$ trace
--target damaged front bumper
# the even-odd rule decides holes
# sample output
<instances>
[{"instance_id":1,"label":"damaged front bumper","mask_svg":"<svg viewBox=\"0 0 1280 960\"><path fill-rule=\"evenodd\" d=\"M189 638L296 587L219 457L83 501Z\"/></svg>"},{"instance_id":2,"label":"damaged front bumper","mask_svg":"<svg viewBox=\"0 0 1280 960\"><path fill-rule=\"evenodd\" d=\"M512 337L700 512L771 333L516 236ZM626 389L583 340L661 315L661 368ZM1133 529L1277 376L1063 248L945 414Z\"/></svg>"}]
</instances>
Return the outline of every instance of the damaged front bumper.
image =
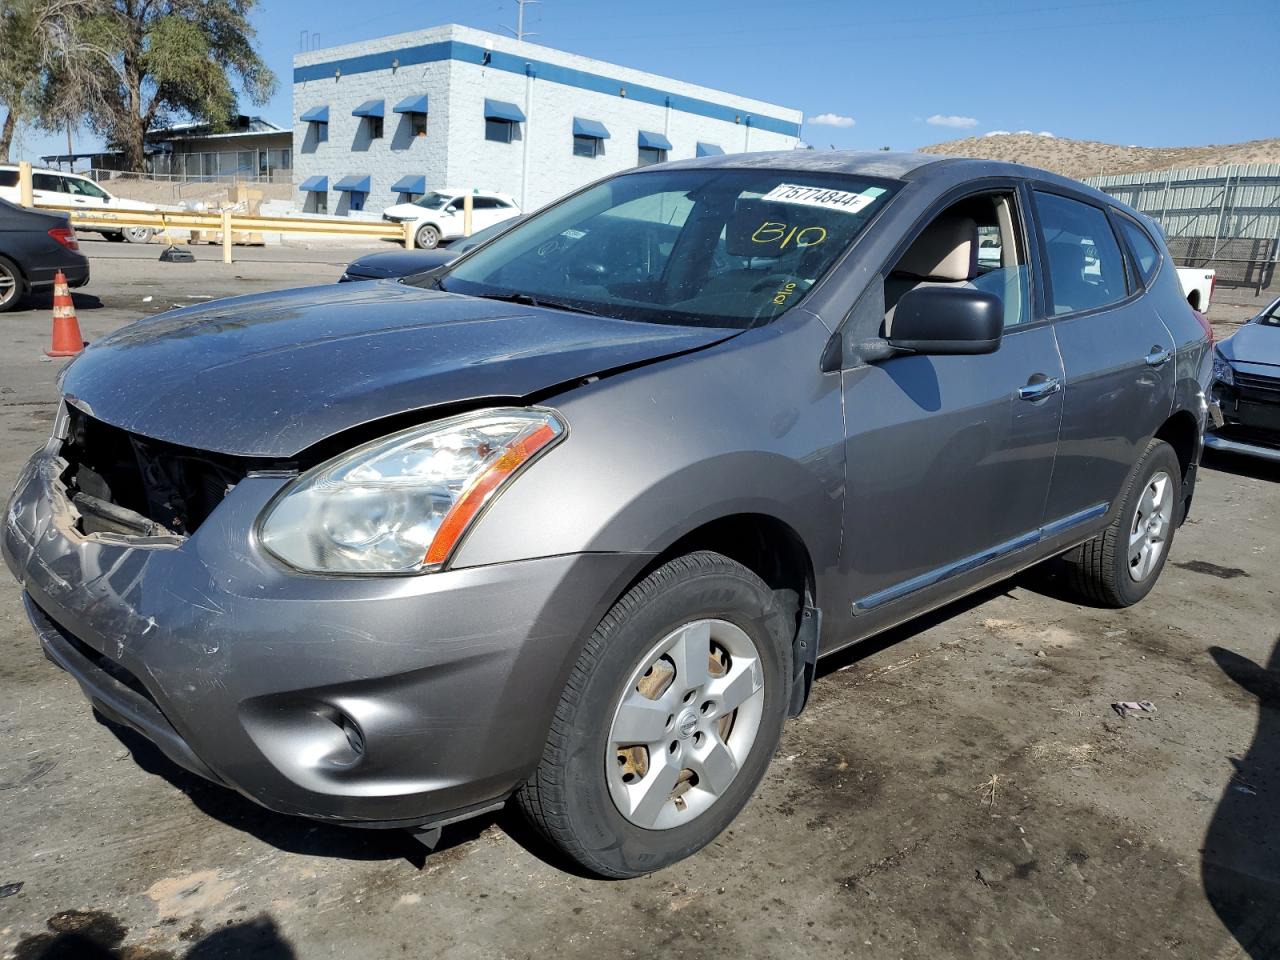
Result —
<instances>
[{"instance_id":1,"label":"damaged front bumper","mask_svg":"<svg viewBox=\"0 0 1280 960\"><path fill-rule=\"evenodd\" d=\"M27 611L48 657L74 677L101 713L144 734L175 762L279 812L371 825L433 824L491 807L518 786L539 761L556 702L584 639L645 558L636 555L598 554L551 557L412 577L358 578L305 576L283 570L263 555L252 534L255 518L288 478L252 474L235 487L190 537L133 538L109 533L82 534L60 476L65 467L55 440L27 465L3 517L3 557L24 588Z\"/></svg>"}]
</instances>

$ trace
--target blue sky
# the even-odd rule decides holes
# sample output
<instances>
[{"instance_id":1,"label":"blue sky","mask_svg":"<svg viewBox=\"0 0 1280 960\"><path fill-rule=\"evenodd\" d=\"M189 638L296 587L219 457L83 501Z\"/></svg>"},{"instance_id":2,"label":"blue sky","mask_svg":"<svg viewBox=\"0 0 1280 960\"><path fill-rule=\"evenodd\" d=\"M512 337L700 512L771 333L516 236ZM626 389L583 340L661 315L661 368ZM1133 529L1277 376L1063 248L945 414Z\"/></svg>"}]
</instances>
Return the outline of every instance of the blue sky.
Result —
<instances>
[{"instance_id":1,"label":"blue sky","mask_svg":"<svg viewBox=\"0 0 1280 960\"><path fill-rule=\"evenodd\" d=\"M1280 7L1275 0L924 0L890 3L855 0L646 0L642 1L544 0L526 7L526 29L534 42L801 109L805 113L804 138L818 147L905 149L993 130L1051 132L1059 136L1152 146L1198 145L1280 136L1274 94L1280 38ZM306 33L318 34L321 47L453 22L496 31L515 24L515 0L393 0L358 3L347 0L260 0L254 15L261 51L281 81L276 97L262 108L245 108L285 126L289 119L291 62ZM65 136L25 131L16 155L29 158L65 149ZM77 152L97 145L85 131L74 141Z\"/></svg>"}]
</instances>

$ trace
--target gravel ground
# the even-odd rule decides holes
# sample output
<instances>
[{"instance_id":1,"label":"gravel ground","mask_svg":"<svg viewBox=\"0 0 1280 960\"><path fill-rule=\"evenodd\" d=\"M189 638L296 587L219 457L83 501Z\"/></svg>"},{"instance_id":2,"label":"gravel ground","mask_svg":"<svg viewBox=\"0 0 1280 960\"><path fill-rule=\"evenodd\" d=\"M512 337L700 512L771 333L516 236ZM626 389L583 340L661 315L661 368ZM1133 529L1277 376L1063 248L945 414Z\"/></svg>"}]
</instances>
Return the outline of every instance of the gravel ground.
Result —
<instances>
[{"instance_id":1,"label":"gravel ground","mask_svg":"<svg viewBox=\"0 0 1280 960\"><path fill-rule=\"evenodd\" d=\"M512 817L500 815L447 830L443 848L424 861L407 835L346 830L273 815L175 768L138 738L95 722L74 683L42 658L21 611L17 583L0 571L0 952L19 958L283 958L431 956L458 957L863 957L1260 958L1280 955L1280 470L1246 460L1213 458L1202 473L1193 518L1178 534L1164 578L1146 602L1125 612L1090 609L1056 597L1053 581L1037 576L1003 584L824 663L809 710L790 724L767 780L732 829L697 856L657 875L619 883L580 877L547 854ZM95 281L76 301L86 337L179 302L335 279L348 256L337 250L274 251L233 264L164 265L129 248L89 242ZM0 319L0 491L8 491L23 460L49 432L59 364L39 361L49 333L47 301ZM1152 719L1121 719L1112 701L1152 699L1159 710Z\"/></svg>"}]
</instances>

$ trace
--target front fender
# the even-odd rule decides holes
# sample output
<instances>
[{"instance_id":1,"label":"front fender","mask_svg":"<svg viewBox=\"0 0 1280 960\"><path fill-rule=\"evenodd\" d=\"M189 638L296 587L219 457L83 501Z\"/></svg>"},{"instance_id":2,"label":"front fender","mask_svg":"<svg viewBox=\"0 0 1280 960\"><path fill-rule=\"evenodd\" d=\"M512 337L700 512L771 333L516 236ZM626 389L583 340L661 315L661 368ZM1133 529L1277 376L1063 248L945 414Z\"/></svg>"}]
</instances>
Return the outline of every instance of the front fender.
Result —
<instances>
[{"instance_id":1,"label":"front fender","mask_svg":"<svg viewBox=\"0 0 1280 960\"><path fill-rule=\"evenodd\" d=\"M819 578L838 561L843 511L844 475L844 429L838 376L820 373L819 360L829 335L816 318L793 311L776 324L749 332L718 345L578 387L542 402L559 410L570 427L566 440L523 474L492 503L461 546L453 565L461 567L580 552L658 553L701 525L728 515L751 513L771 516L793 528L805 543Z\"/></svg>"}]
</instances>

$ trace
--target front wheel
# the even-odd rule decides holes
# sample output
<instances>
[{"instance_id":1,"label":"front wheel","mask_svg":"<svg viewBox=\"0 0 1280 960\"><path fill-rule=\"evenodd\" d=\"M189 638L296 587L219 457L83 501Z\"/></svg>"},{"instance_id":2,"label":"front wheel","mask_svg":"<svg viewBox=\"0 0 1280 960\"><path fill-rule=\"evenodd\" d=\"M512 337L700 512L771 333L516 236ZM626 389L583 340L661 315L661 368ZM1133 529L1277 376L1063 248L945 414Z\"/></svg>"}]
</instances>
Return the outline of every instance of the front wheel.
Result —
<instances>
[{"instance_id":1,"label":"front wheel","mask_svg":"<svg viewBox=\"0 0 1280 960\"><path fill-rule=\"evenodd\" d=\"M121 234L124 240L131 243L148 243L151 239L154 233L153 228L135 227L128 227L123 229Z\"/></svg>"},{"instance_id":2,"label":"front wheel","mask_svg":"<svg viewBox=\"0 0 1280 960\"><path fill-rule=\"evenodd\" d=\"M441 238L440 231L434 226L429 224L421 227L417 230L416 237L416 246L423 249L434 249L439 245Z\"/></svg>"},{"instance_id":3,"label":"front wheel","mask_svg":"<svg viewBox=\"0 0 1280 960\"><path fill-rule=\"evenodd\" d=\"M600 875L622 878L653 872L688 856L711 841L732 822L760 782L777 747L788 701L791 641L795 630L795 606L783 602L751 571L720 554L699 551L666 563L640 582L613 607L590 638L561 697L542 761L517 798L527 818L549 841L582 866Z\"/></svg>"},{"instance_id":4,"label":"front wheel","mask_svg":"<svg viewBox=\"0 0 1280 960\"><path fill-rule=\"evenodd\" d=\"M1148 445L1131 476L1116 518L1103 533L1063 556L1073 590L1084 599L1105 607L1121 608L1137 603L1150 592L1161 573L1169 552L1181 509L1181 467L1173 448L1164 441L1153 439Z\"/></svg>"}]
</instances>

